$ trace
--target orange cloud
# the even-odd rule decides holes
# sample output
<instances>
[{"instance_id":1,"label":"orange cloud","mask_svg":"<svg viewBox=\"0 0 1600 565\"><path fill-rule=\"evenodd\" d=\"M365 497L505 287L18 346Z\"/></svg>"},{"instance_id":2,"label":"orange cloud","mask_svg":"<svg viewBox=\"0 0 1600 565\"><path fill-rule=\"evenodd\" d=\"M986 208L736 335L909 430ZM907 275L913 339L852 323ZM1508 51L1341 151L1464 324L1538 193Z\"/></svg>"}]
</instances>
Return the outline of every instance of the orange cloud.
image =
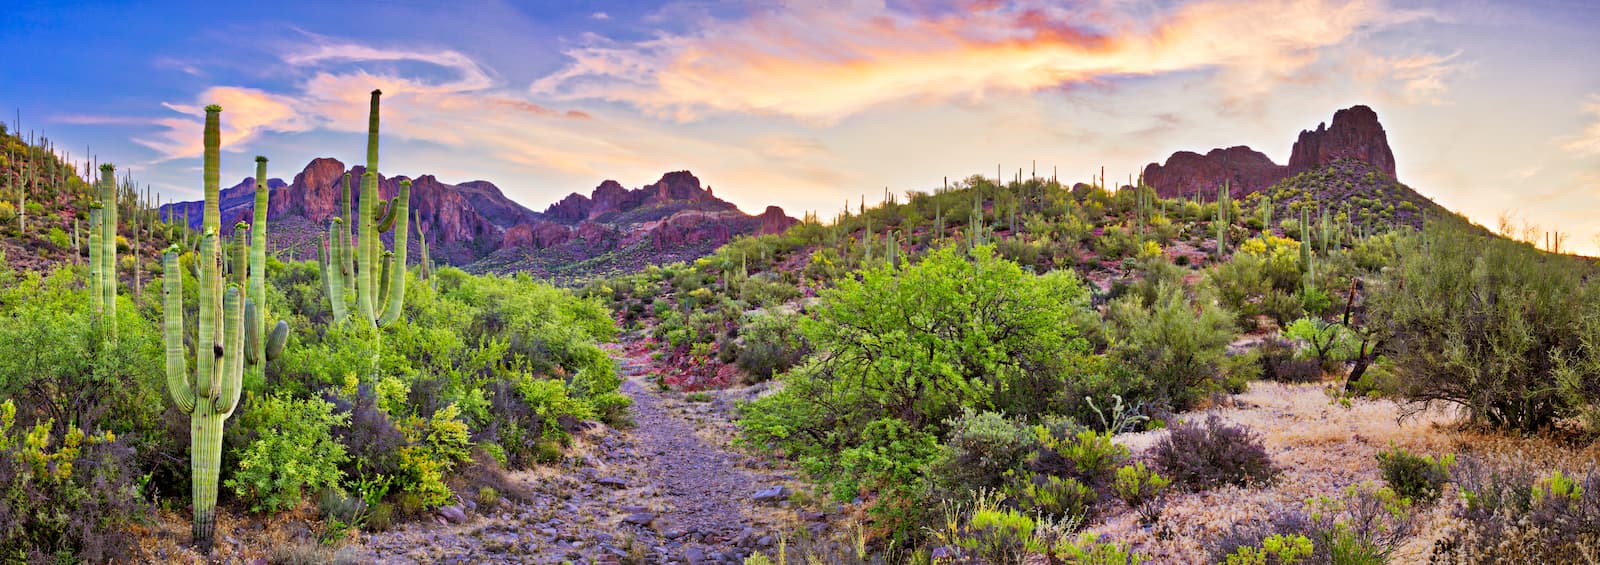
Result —
<instances>
[{"instance_id":1,"label":"orange cloud","mask_svg":"<svg viewBox=\"0 0 1600 565\"><path fill-rule=\"evenodd\" d=\"M203 92L199 99L208 104L217 104L223 107L226 119L222 120L221 140L224 147L234 147L255 137L264 131L289 132L303 132L312 129L313 121L297 109L297 103L294 99L252 88L232 87L212 87ZM152 138L136 138L135 142L157 150L167 159L198 156L202 148L202 122L192 118L160 118L154 122L165 129ZM202 106L166 103L166 107L176 112L190 116L203 114Z\"/></svg>"},{"instance_id":2,"label":"orange cloud","mask_svg":"<svg viewBox=\"0 0 1600 565\"><path fill-rule=\"evenodd\" d=\"M711 21L694 34L662 37L626 46L602 42L565 52L573 60L568 66L531 84L532 93L557 99L599 99L629 103L651 114L686 121L714 111L790 116L808 121L831 122L872 107L895 102L977 100L996 93L1031 92L1125 75L1148 75L1198 69L1218 69L1241 95L1257 91L1317 61L1318 50L1382 26L1415 19L1421 14L1391 9L1384 1L1278 0L1259 2L1212 0L1185 4L1151 19L1114 11L1117 4L1087 10L975 3L943 14L906 14L878 2L797 3L766 11L740 21Z\"/></svg>"}]
</instances>

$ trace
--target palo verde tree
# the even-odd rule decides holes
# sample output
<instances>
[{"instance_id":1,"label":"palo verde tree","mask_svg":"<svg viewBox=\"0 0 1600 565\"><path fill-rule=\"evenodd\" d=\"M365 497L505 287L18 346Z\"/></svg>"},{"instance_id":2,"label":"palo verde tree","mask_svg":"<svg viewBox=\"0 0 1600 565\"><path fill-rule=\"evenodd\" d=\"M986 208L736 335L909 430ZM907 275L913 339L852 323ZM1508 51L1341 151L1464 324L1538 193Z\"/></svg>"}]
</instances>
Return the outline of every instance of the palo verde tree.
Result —
<instances>
[{"instance_id":1,"label":"palo verde tree","mask_svg":"<svg viewBox=\"0 0 1600 565\"><path fill-rule=\"evenodd\" d=\"M205 203L198 259L199 301L194 370L191 375L184 339L183 273L176 244L163 255L164 342L168 390L178 408L191 416L191 456L194 544L204 552L209 552L213 541L223 425L239 404L244 366L251 349L260 352L258 359L274 359L281 350L288 327L281 321L267 344L260 343L261 331L251 331L246 322L249 301L242 295L247 269L264 271L264 264L254 263L243 232L248 226L242 222L236 226L232 277L225 277L220 239L219 182L220 130L220 106L207 105L204 132L204 185ZM259 205L257 215L264 214L265 205Z\"/></svg>"}]
</instances>

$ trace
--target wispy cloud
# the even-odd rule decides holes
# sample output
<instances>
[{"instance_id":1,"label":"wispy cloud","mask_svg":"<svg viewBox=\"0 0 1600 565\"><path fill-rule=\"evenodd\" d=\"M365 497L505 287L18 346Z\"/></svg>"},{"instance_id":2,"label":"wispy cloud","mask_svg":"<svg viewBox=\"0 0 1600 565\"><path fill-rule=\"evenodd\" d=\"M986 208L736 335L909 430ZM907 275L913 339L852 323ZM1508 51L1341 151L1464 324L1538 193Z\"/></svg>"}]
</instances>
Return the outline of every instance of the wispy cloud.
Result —
<instances>
[{"instance_id":1,"label":"wispy cloud","mask_svg":"<svg viewBox=\"0 0 1600 565\"><path fill-rule=\"evenodd\" d=\"M1460 59L1463 51L1457 50L1448 54L1426 53L1397 56L1385 56L1366 53L1356 58L1354 74L1383 90L1394 90L1380 93L1393 101L1412 105L1451 105L1450 81L1471 68L1472 64Z\"/></svg>"},{"instance_id":2,"label":"wispy cloud","mask_svg":"<svg viewBox=\"0 0 1600 565\"><path fill-rule=\"evenodd\" d=\"M795 3L758 11L743 19L709 20L696 31L625 44L592 37L590 44L564 52L573 60L568 66L534 82L529 89L537 95L559 100L594 99L628 103L653 115L686 121L719 112L779 115L826 123L887 103L973 101L998 93L1032 92L1132 75L1149 75L1194 70L1219 70L1240 96L1255 93L1317 61L1319 50L1385 26L1416 19L1424 14L1392 8L1382 1L1277 0L1260 2L1213 0L1188 3L1151 16L1128 8L1139 4L1113 2L1066 8L1026 0L1020 4L994 1L908 10L893 8L881 1ZM1412 76L1423 93L1427 92L1427 76Z\"/></svg>"},{"instance_id":3,"label":"wispy cloud","mask_svg":"<svg viewBox=\"0 0 1600 565\"><path fill-rule=\"evenodd\" d=\"M1558 140L1564 150L1580 156L1589 156L1600 155L1600 94L1593 94L1588 97L1581 108L1583 112L1594 120L1586 126L1582 133L1572 136L1565 137Z\"/></svg>"}]
</instances>

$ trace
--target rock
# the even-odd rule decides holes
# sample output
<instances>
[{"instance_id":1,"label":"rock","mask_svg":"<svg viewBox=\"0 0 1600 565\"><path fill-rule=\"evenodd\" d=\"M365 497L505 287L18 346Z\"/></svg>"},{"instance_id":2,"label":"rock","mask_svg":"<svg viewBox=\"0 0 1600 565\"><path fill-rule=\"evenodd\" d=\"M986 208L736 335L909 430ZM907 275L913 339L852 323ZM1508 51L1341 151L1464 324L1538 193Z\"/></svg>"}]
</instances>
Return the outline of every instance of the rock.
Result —
<instances>
[{"instance_id":1,"label":"rock","mask_svg":"<svg viewBox=\"0 0 1600 565\"><path fill-rule=\"evenodd\" d=\"M1377 114L1370 107L1358 105L1335 112L1329 128L1320 123L1316 131L1302 131L1293 147L1287 168L1290 175L1314 169L1341 159L1353 159L1369 163L1391 177L1396 177L1396 168L1393 153L1387 142L1386 133L1378 120Z\"/></svg>"},{"instance_id":2,"label":"rock","mask_svg":"<svg viewBox=\"0 0 1600 565\"><path fill-rule=\"evenodd\" d=\"M688 565L699 565L705 562L706 558L704 551L699 548L690 548L684 551L684 559Z\"/></svg>"},{"instance_id":3,"label":"rock","mask_svg":"<svg viewBox=\"0 0 1600 565\"><path fill-rule=\"evenodd\" d=\"M452 505L439 508L437 514L442 518L456 524L462 524L466 522L468 518L464 510L460 506Z\"/></svg>"},{"instance_id":4,"label":"rock","mask_svg":"<svg viewBox=\"0 0 1600 565\"><path fill-rule=\"evenodd\" d=\"M618 489L624 489L628 487L627 481L614 477L602 477L595 481L598 485L606 486Z\"/></svg>"},{"instance_id":5,"label":"rock","mask_svg":"<svg viewBox=\"0 0 1600 565\"><path fill-rule=\"evenodd\" d=\"M1303 130L1294 144L1287 166L1278 165L1265 155L1246 146L1214 149L1204 155L1188 151L1180 151L1171 155L1164 164L1151 163L1143 170L1143 181L1164 198L1193 197L1215 200L1218 187L1227 181L1235 198L1264 189L1285 178L1330 164L1341 159L1353 159L1369 163L1390 177L1395 177L1395 160L1375 111L1368 107L1359 105L1336 111L1331 126L1321 123L1315 131Z\"/></svg>"},{"instance_id":6,"label":"rock","mask_svg":"<svg viewBox=\"0 0 1600 565\"><path fill-rule=\"evenodd\" d=\"M655 514L648 512L640 512L627 515L622 520L624 523L633 524L641 526L647 526L654 521L656 517Z\"/></svg>"},{"instance_id":7,"label":"rock","mask_svg":"<svg viewBox=\"0 0 1600 565\"><path fill-rule=\"evenodd\" d=\"M761 504L771 504L782 500L786 500L790 493L786 486L782 485L776 485L760 490L752 496L752 501Z\"/></svg>"}]
</instances>

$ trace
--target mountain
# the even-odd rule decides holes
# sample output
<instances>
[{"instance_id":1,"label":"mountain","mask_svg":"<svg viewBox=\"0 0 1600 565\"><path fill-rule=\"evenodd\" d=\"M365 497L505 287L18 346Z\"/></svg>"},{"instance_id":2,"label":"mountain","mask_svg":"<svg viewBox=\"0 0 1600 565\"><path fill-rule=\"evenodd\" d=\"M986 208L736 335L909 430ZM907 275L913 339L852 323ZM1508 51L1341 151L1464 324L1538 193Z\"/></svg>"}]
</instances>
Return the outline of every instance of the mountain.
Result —
<instances>
[{"instance_id":1,"label":"mountain","mask_svg":"<svg viewBox=\"0 0 1600 565\"><path fill-rule=\"evenodd\" d=\"M1215 196L1216 189L1227 181L1234 198L1257 192L1295 175L1319 169L1340 160L1354 160L1368 164L1391 179L1396 179L1395 160L1384 130L1375 111L1363 104L1335 112L1331 124L1320 123L1316 130L1302 130L1293 146L1288 165L1278 165L1264 154L1245 146L1214 149L1203 155L1189 151L1179 151L1170 156L1164 164L1152 163L1146 166L1143 175L1144 181L1165 198L1197 194Z\"/></svg>"},{"instance_id":2,"label":"mountain","mask_svg":"<svg viewBox=\"0 0 1600 565\"><path fill-rule=\"evenodd\" d=\"M739 235L778 232L797 222L773 206L758 216L742 213L735 205L715 197L711 189L688 171L669 172L654 184L630 190L611 180L603 181L589 197L575 193L537 213L507 198L496 185L483 179L449 185L428 174L412 179L411 207L428 238L433 258L476 271L530 270L542 276L560 270L576 277L588 271L563 268L584 261L599 270L611 263L594 258L613 257L627 264L694 259ZM336 159L313 159L289 184L279 179L268 179L272 246L300 258L315 256L314 245L330 218L341 214L339 201L346 172L350 174L355 210L359 210L361 166L349 167ZM255 178L246 178L219 193L224 233L231 232L234 224L253 216ZM162 218L187 218L191 228L200 226L203 201L172 203L161 207ZM402 176L379 176L379 197L387 199L397 194ZM419 246L411 246L413 259L420 253Z\"/></svg>"}]
</instances>

